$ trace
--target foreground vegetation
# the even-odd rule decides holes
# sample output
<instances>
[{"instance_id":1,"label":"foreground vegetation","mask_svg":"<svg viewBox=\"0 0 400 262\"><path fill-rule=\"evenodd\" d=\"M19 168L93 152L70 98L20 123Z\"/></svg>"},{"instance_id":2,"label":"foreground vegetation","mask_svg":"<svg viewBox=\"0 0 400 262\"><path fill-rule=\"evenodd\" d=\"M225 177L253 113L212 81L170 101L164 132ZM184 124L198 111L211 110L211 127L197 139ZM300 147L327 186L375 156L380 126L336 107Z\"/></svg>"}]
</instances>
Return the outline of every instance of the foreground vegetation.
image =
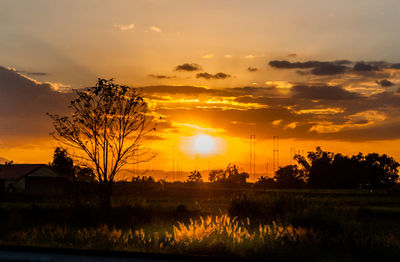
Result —
<instances>
[{"instance_id":1,"label":"foreground vegetation","mask_svg":"<svg viewBox=\"0 0 400 262\"><path fill-rule=\"evenodd\" d=\"M349 229L330 236L325 232L308 228L278 225L274 222L268 225L252 225L249 219L245 222L225 215L212 218L208 217L186 223L179 222L175 225L161 231L155 231L150 229L131 229L111 228L105 225L92 228L76 228L65 226L59 226L49 225L31 228L9 234L1 242L34 246L93 249L103 250L108 249L140 252L189 254L194 255L206 255L229 256L248 258L259 258L293 260L314 260L319 261L323 258L328 260L372 258L377 260L393 258L399 256L400 241L394 233L385 236L364 232L359 229Z\"/></svg>"},{"instance_id":2,"label":"foreground vegetation","mask_svg":"<svg viewBox=\"0 0 400 262\"><path fill-rule=\"evenodd\" d=\"M260 225L256 228L252 228L249 220L242 222L235 218L231 219L227 214L222 216L208 217L186 223L180 222L173 226L160 232L156 232L149 229L145 230L141 228L136 230L111 228L105 225L100 227L79 229L75 228L50 225L32 228L9 234L5 241L33 245L67 247L77 247L95 249L108 249L151 252L168 252L190 254L226 254L243 256L250 255L255 255L262 250L276 251L286 243L296 242L311 237L312 232L301 228L283 227L274 223L270 225Z\"/></svg>"},{"instance_id":3,"label":"foreground vegetation","mask_svg":"<svg viewBox=\"0 0 400 262\"><path fill-rule=\"evenodd\" d=\"M259 191L249 190L245 192L217 191L201 188L197 185L191 185L186 191L168 187L158 195L153 192L142 192L143 201L137 203L138 195L131 199L132 206L126 204L130 201L126 199L118 204L118 195L114 199L114 207L105 214L94 205L62 207L54 203L36 203L32 205L17 206L18 202L1 205L2 232L0 240L3 244L72 248L124 250L129 251L227 256L266 259L329 261L358 260L380 260L400 258L400 198L381 191L371 193L367 190L285 190Z\"/></svg>"}]
</instances>

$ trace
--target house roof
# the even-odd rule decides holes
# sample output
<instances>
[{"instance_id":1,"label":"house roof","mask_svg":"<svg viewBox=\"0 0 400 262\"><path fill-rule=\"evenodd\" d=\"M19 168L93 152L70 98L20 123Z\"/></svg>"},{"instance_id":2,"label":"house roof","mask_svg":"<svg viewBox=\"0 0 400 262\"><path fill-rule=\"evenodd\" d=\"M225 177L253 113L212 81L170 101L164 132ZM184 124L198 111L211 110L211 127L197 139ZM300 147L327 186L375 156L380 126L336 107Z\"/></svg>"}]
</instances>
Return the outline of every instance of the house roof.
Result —
<instances>
[{"instance_id":1,"label":"house roof","mask_svg":"<svg viewBox=\"0 0 400 262\"><path fill-rule=\"evenodd\" d=\"M40 168L47 166L44 164L12 164L10 165L0 165L0 179L7 180L18 180L26 176Z\"/></svg>"}]
</instances>

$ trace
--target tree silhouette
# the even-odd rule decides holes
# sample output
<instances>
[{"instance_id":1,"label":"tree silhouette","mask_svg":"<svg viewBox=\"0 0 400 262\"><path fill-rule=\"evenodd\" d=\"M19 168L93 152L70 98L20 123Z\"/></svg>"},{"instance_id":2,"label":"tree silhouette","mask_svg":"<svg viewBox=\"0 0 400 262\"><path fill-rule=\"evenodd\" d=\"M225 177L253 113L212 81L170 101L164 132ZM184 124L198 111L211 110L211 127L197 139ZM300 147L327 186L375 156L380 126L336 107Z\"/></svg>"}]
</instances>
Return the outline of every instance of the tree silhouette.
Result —
<instances>
[{"instance_id":1,"label":"tree silhouette","mask_svg":"<svg viewBox=\"0 0 400 262\"><path fill-rule=\"evenodd\" d=\"M61 148L62 147L57 147L54 152L53 156L53 160L51 164L51 166L55 172L67 178L72 181L73 179L74 181L75 172L73 160L69 157L67 151Z\"/></svg>"},{"instance_id":2,"label":"tree silhouette","mask_svg":"<svg viewBox=\"0 0 400 262\"><path fill-rule=\"evenodd\" d=\"M304 175L302 171L303 170L298 169L297 165L289 165L284 167L280 167L276 172L275 178L277 187L280 188L301 188L305 187L306 184L304 180Z\"/></svg>"},{"instance_id":3,"label":"tree silhouette","mask_svg":"<svg viewBox=\"0 0 400 262\"><path fill-rule=\"evenodd\" d=\"M239 172L239 168L235 165L229 164L228 165L225 170L219 169L211 170L209 174L209 180L210 182L219 183L224 183L233 185L237 185L246 184L246 180L249 178L249 174L245 172Z\"/></svg>"},{"instance_id":4,"label":"tree silhouette","mask_svg":"<svg viewBox=\"0 0 400 262\"><path fill-rule=\"evenodd\" d=\"M246 184L246 180L249 178L249 174L245 172L239 172L239 170L237 166L235 165L229 164L226 169L225 172L225 176L228 183L232 184L241 185Z\"/></svg>"},{"instance_id":5,"label":"tree silhouette","mask_svg":"<svg viewBox=\"0 0 400 262\"><path fill-rule=\"evenodd\" d=\"M188 176L186 180L186 182L191 183L196 183L204 181L202 180L202 176L200 172L196 170L192 171Z\"/></svg>"},{"instance_id":6,"label":"tree silhouette","mask_svg":"<svg viewBox=\"0 0 400 262\"><path fill-rule=\"evenodd\" d=\"M95 176L93 170L87 167L82 167L74 165L74 162L72 158L68 156L67 150L60 148L62 147L57 147L54 152L53 156L53 160L50 165L53 170L66 178L70 181L91 182L95 181Z\"/></svg>"},{"instance_id":7,"label":"tree silhouette","mask_svg":"<svg viewBox=\"0 0 400 262\"><path fill-rule=\"evenodd\" d=\"M334 159L334 153L330 152L324 151L319 147L317 147L315 152L308 152L307 157L310 163L308 174L308 183L311 187L320 188L325 188L336 187L331 183L330 178L336 174L332 167L332 163Z\"/></svg>"},{"instance_id":8,"label":"tree silhouette","mask_svg":"<svg viewBox=\"0 0 400 262\"><path fill-rule=\"evenodd\" d=\"M71 107L74 111L72 116L49 115L53 121L55 132L52 133L53 137L67 147L71 148L73 158L83 166L92 169L96 179L101 185L101 205L106 208L110 207L113 183L122 167L130 161L135 162L139 155L141 161L146 161L151 159L154 155L148 155L148 151L142 150L138 155L137 150L145 135L153 130L150 126L152 118L149 114L148 106L136 89L128 86L115 84L112 79L98 79L96 85L85 90L76 90L77 98L71 101ZM133 158L134 153L136 158Z\"/></svg>"},{"instance_id":9,"label":"tree silhouette","mask_svg":"<svg viewBox=\"0 0 400 262\"><path fill-rule=\"evenodd\" d=\"M365 181L373 187L386 187L395 185L399 177L398 172L398 168L400 164L394 160L395 159L386 155L387 154L380 155L376 153L370 153L362 158L363 169L365 176Z\"/></svg>"},{"instance_id":10,"label":"tree silhouette","mask_svg":"<svg viewBox=\"0 0 400 262\"><path fill-rule=\"evenodd\" d=\"M223 180L225 180L226 179L224 170L222 169L214 169L209 172L209 178L208 178L210 182L217 182Z\"/></svg>"},{"instance_id":11,"label":"tree silhouette","mask_svg":"<svg viewBox=\"0 0 400 262\"><path fill-rule=\"evenodd\" d=\"M365 155L360 153L351 157L324 151L318 146L315 152L308 152L307 158L298 154L294 157L303 173L309 187L314 188L356 188L362 185L368 186L372 188L385 187L389 187L395 185L399 177L398 172L398 168L400 164L396 162L393 158L384 154L380 155L376 153L372 153Z\"/></svg>"},{"instance_id":12,"label":"tree silhouette","mask_svg":"<svg viewBox=\"0 0 400 262\"><path fill-rule=\"evenodd\" d=\"M264 176L260 176L255 184L258 187L267 189L268 188L276 188L276 182L274 178Z\"/></svg>"},{"instance_id":13,"label":"tree silhouette","mask_svg":"<svg viewBox=\"0 0 400 262\"><path fill-rule=\"evenodd\" d=\"M75 166L75 170L76 177L75 175L75 180L81 182L92 182L96 181L96 177L92 169L91 169L87 167L83 167Z\"/></svg>"}]
</instances>

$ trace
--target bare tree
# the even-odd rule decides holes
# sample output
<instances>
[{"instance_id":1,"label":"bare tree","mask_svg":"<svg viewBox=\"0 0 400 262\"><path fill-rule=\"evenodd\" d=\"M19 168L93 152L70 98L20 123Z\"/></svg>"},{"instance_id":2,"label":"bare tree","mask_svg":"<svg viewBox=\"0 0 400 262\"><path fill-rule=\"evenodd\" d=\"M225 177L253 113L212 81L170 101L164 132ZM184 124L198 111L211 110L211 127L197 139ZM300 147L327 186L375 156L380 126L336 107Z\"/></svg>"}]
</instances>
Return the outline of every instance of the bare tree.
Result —
<instances>
[{"instance_id":1,"label":"bare tree","mask_svg":"<svg viewBox=\"0 0 400 262\"><path fill-rule=\"evenodd\" d=\"M147 161L154 157L147 150L140 149L140 160L137 151L145 135L156 129L150 127L152 118L149 114L148 106L139 93L137 89L127 86L115 84L112 79L98 79L97 84L93 87L83 90L76 90L77 98L71 101L71 107L74 111L71 117L47 114L52 118L55 130L52 134L53 137L71 150L72 157L82 165L92 169L97 180L101 185L101 192L102 206L108 209L111 205L112 187L117 175L123 166L129 163Z\"/></svg>"}]
</instances>

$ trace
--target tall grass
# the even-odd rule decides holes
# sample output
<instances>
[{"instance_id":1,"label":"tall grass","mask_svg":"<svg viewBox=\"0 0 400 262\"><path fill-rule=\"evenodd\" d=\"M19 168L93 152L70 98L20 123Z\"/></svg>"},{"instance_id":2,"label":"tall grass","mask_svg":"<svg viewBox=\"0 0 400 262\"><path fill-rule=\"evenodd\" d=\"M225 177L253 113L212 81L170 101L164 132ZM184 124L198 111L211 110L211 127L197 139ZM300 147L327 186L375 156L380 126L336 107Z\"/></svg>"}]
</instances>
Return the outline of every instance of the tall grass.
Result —
<instances>
[{"instance_id":1,"label":"tall grass","mask_svg":"<svg viewBox=\"0 0 400 262\"><path fill-rule=\"evenodd\" d=\"M40 208L29 210L14 210L2 218L4 230L0 235L0 243L20 245L56 247L65 247L106 250L121 250L141 252L171 253L227 256L291 260L324 261L346 261L373 260L378 261L400 259L400 213L398 209L400 199L387 196L351 195L304 192L266 192L262 194L240 195L214 206L212 201L206 213L201 205L207 201L201 202L196 212L174 202L174 208L164 206L164 202L155 206L140 205L132 207L118 207L104 215L96 209L83 207L70 210L51 210ZM229 215L215 215L226 211ZM34 220L41 223L26 223Z\"/></svg>"},{"instance_id":2,"label":"tall grass","mask_svg":"<svg viewBox=\"0 0 400 262\"><path fill-rule=\"evenodd\" d=\"M0 241L3 244L89 249L110 250L120 250L140 252L191 254L262 258L294 260L293 259L319 260L323 257L345 258L355 256L377 259L392 258L399 255L400 245L400 238L394 234L390 234L384 237L358 231L348 231L330 238L322 232L300 227L294 227L290 225L283 226L276 223L253 225L249 219L241 220L224 215L212 217L207 217L185 223L179 222L172 226L163 230L154 231L150 228L143 228L135 230L104 226L88 228L77 228L53 225L48 225L30 228L9 234Z\"/></svg>"},{"instance_id":3,"label":"tall grass","mask_svg":"<svg viewBox=\"0 0 400 262\"><path fill-rule=\"evenodd\" d=\"M250 219L243 222L225 215L212 217L210 216L196 220L192 220L188 223L179 222L170 228L160 232L155 232L150 229L122 229L106 226L87 228L79 228L51 225L30 228L20 231L11 233L2 240L3 243L39 246L75 247L89 249L106 249L151 252L166 252L192 254L225 254L245 256L250 250L275 248L289 242L294 243L313 236L313 232L305 229L279 225L274 222L268 225L251 226Z\"/></svg>"}]
</instances>

